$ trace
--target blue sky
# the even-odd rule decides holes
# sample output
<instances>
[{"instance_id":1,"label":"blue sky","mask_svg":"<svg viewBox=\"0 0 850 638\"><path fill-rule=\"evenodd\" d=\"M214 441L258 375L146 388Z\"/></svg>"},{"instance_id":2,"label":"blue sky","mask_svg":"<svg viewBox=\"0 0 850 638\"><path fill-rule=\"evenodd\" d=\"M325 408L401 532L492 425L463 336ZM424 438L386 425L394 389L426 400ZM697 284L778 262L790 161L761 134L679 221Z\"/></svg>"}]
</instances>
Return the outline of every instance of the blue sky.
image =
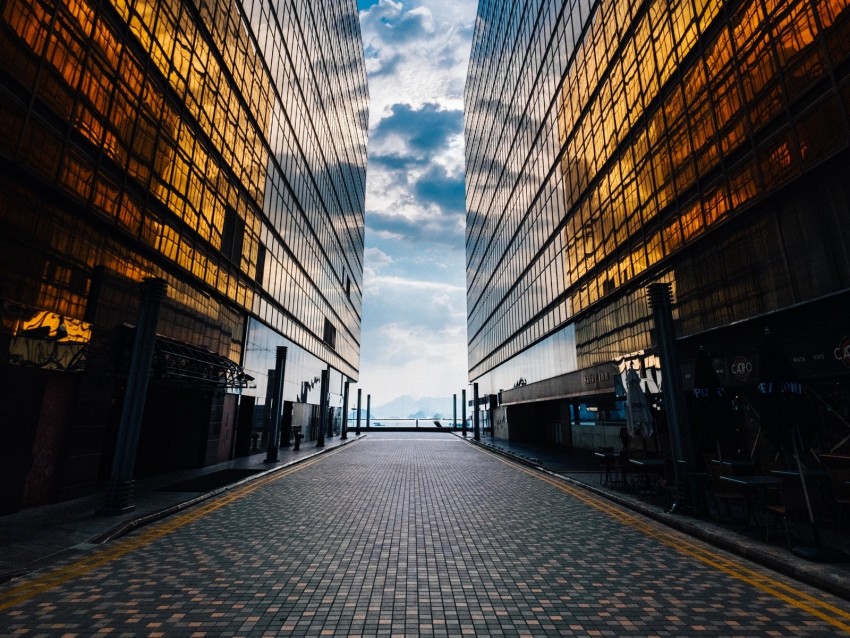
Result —
<instances>
[{"instance_id":1,"label":"blue sky","mask_svg":"<svg viewBox=\"0 0 850 638\"><path fill-rule=\"evenodd\" d=\"M373 405L381 405L402 394L417 396L451 396L466 385L466 349L463 140L463 91L477 4L476 0L358 0L369 81L370 111L366 206L366 241L360 387L372 395Z\"/></svg>"}]
</instances>

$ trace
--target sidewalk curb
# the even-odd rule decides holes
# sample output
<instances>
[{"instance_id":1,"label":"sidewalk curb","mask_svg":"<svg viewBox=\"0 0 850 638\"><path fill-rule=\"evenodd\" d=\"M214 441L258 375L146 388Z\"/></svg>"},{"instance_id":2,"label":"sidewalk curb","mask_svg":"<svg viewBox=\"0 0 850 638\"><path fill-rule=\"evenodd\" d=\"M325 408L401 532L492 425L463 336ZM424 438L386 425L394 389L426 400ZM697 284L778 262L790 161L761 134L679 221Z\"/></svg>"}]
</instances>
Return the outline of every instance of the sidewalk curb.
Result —
<instances>
[{"instance_id":1,"label":"sidewalk curb","mask_svg":"<svg viewBox=\"0 0 850 638\"><path fill-rule=\"evenodd\" d=\"M100 545L115 540L132 531L177 513L224 493L256 480L301 463L358 441L367 435L362 434L351 439L347 439L331 447L325 447L303 457L279 464L235 482L196 496L164 509L150 513L135 519L124 521L103 533L97 535L88 541L92 545Z\"/></svg>"},{"instance_id":2,"label":"sidewalk curb","mask_svg":"<svg viewBox=\"0 0 850 638\"><path fill-rule=\"evenodd\" d=\"M530 460L490 445L458 436L460 439L472 445L507 458L611 501L663 524L671 528L782 574L846 600L850 601L850 582L831 573L824 573L816 568L816 564L806 562L791 555L789 550L775 549L753 540L720 532L696 523L697 519L689 520L648 507L639 502L623 498L618 495L549 470Z\"/></svg>"}]
</instances>

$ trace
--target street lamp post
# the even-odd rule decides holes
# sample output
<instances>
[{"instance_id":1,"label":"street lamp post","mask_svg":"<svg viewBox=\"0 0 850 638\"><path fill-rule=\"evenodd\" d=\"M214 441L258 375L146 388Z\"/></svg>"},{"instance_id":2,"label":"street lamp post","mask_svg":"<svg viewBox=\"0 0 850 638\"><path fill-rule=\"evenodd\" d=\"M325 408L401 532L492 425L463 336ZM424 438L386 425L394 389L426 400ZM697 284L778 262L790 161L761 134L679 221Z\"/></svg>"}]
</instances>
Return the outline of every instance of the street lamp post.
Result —
<instances>
[{"instance_id":1,"label":"street lamp post","mask_svg":"<svg viewBox=\"0 0 850 638\"><path fill-rule=\"evenodd\" d=\"M453 429L457 429L457 395L455 392L453 395Z\"/></svg>"},{"instance_id":2,"label":"street lamp post","mask_svg":"<svg viewBox=\"0 0 850 638\"><path fill-rule=\"evenodd\" d=\"M119 426L106 507L108 513L121 513L133 510L134 469L154 350L156 331L161 305L167 294L167 283L161 278L146 278L140 285L141 300Z\"/></svg>"},{"instance_id":3,"label":"street lamp post","mask_svg":"<svg viewBox=\"0 0 850 638\"><path fill-rule=\"evenodd\" d=\"M328 376L328 384L326 404L327 419L326 424L327 429L326 436L329 439L334 437L334 419L333 417L334 411L330 406L330 371L331 373L330 365L327 366Z\"/></svg>"},{"instance_id":4,"label":"street lamp post","mask_svg":"<svg viewBox=\"0 0 850 638\"><path fill-rule=\"evenodd\" d=\"M463 389L461 395L461 407L462 429L462 433L465 438L467 435L467 423L466 410L467 406L466 397L466 389Z\"/></svg>"},{"instance_id":5,"label":"street lamp post","mask_svg":"<svg viewBox=\"0 0 850 638\"><path fill-rule=\"evenodd\" d=\"M358 388L357 395L357 406L356 429L355 434L360 437L361 431L361 420L362 398L362 388Z\"/></svg>"},{"instance_id":6,"label":"street lamp post","mask_svg":"<svg viewBox=\"0 0 850 638\"><path fill-rule=\"evenodd\" d=\"M349 401L350 383L347 379L344 384L343 401L342 421L341 440L347 440L348 409Z\"/></svg>"},{"instance_id":7,"label":"street lamp post","mask_svg":"<svg viewBox=\"0 0 850 638\"><path fill-rule=\"evenodd\" d=\"M271 415L269 423L269 430L267 442L267 454L265 462L270 463L279 461L279 449L280 425L282 414L284 379L287 354L287 346L278 346L276 350L276 363L274 375L274 381L271 404Z\"/></svg>"},{"instance_id":8,"label":"street lamp post","mask_svg":"<svg viewBox=\"0 0 850 638\"><path fill-rule=\"evenodd\" d=\"M672 315L672 285L668 283L653 283L646 288L650 308L653 314L656 336L664 377L664 385L662 399L667 417L668 431L673 459L674 481L690 498L689 506L696 510L698 503L696 483L694 476L695 461L693 447L688 432L682 425L685 421L681 377L676 348L675 334ZM684 465L684 469L680 467L680 463Z\"/></svg>"},{"instance_id":9,"label":"street lamp post","mask_svg":"<svg viewBox=\"0 0 850 638\"><path fill-rule=\"evenodd\" d=\"M473 424L474 440L480 441L480 421L479 398L479 388L478 383L473 383Z\"/></svg>"},{"instance_id":10,"label":"street lamp post","mask_svg":"<svg viewBox=\"0 0 850 638\"><path fill-rule=\"evenodd\" d=\"M367 431L370 429L371 411L370 407L371 403L371 395L367 393L366 426Z\"/></svg>"},{"instance_id":11,"label":"street lamp post","mask_svg":"<svg viewBox=\"0 0 850 638\"><path fill-rule=\"evenodd\" d=\"M329 372L327 368L322 371L321 382L320 410L318 431L316 447L320 448L325 446L325 430L327 426Z\"/></svg>"}]
</instances>

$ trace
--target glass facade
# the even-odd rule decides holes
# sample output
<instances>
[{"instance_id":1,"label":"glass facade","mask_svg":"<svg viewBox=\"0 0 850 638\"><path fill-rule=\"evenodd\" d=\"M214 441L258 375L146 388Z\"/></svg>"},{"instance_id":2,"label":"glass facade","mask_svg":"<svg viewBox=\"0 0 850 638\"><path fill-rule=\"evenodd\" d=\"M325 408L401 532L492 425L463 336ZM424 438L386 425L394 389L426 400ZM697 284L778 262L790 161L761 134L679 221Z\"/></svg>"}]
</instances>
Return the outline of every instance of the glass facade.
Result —
<instances>
[{"instance_id":1,"label":"glass facade","mask_svg":"<svg viewBox=\"0 0 850 638\"><path fill-rule=\"evenodd\" d=\"M837 294L844 304L850 285L850 157L850 9L846 0L743 1L673 0L531 0L523 2L480 1L465 96L469 376L490 393L636 357L652 349L652 321L645 291L649 282L670 282L674 291L677 335L681 341ZM840 341L842 328L830 325L824 338ZM847 370L838 360L834 374Z\"/></svg>"},{"instance_id":2,"label":"glass facade","mask_svg":"<svg viewBox=\"0 0 850 638\"><path fill-rule=\"evenodd\" d=\"M264 374L267 355L247 346L254 332L264 334L253 343L304 350L293 358L312 358L311 378L327 366L348 379L358 379L362 288L368 91L356 3L248 0L4 0L0 5L0 291L4 338L17 336L16 307L84 322L92 335L136 320L137 282L150 275L164 279L169 288L157 332ZM241 392L263 402L266 388L262 378Z\"/></svg>"}]
</instances>

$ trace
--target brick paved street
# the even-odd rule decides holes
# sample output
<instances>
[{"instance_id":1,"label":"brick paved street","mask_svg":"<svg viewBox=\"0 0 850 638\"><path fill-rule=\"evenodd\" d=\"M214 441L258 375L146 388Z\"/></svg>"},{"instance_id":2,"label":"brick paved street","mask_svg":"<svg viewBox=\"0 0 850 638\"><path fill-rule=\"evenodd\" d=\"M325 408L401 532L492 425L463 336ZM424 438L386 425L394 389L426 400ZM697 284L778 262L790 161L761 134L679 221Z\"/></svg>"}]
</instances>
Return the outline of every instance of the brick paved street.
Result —
<instances>
[{"instance_id":1,"label":"brick paved street","mask_svg":"<svg viewBox=\"0 0 850 638\"><path fill-rule=\"evenodd\" d=\"M704 545L574 487L492 455L447 434L373 432L360 442L263 478L102 547L89 550L49 571L38 572L0 587L0 635L5 636L374 636L692 636L842 636L850 624L850 604Z\"/></svg>"}]
</instances>

